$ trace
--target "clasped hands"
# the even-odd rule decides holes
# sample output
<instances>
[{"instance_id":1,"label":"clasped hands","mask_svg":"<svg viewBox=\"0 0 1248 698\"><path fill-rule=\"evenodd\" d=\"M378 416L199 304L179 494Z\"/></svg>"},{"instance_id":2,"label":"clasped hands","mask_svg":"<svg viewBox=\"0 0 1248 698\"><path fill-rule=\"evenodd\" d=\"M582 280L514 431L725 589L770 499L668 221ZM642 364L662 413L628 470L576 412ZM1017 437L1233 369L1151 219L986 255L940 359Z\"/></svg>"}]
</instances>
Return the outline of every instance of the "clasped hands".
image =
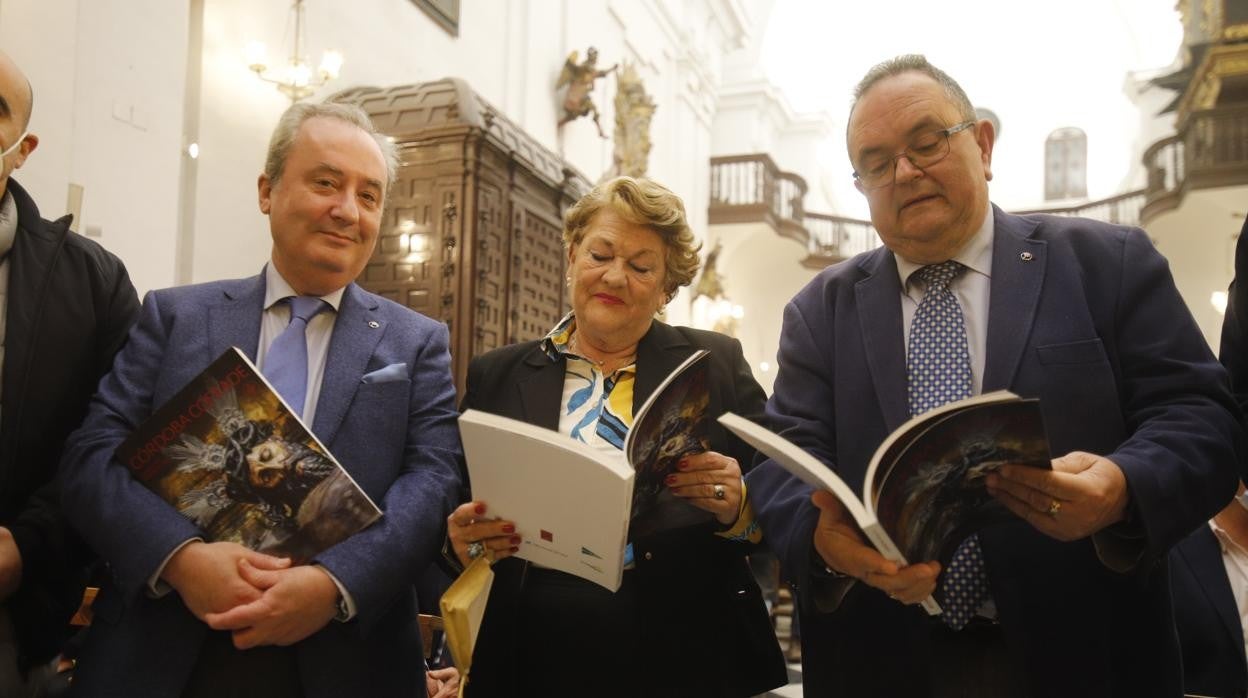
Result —
<instances>
[{"instance_id":1,"label":"clasped hands","mask_svg":"<svg viewBox=\"0 0 1248 698\"><path fill-rule=\"evenodd\" d=\"M1073 541L1092 535L1125 518L1129 498L1125 477L1121 469L1107 458L1084 452L1073 452L1051 461L1052 471L1014 464L1004 465L986 477L987 492L1042 533L1062 541ZM866 542L854 521L835 496L824 490L812 494L812 503L821 511L814 535L814 547L830 570L853 577L907 605L921 602L935 591L941 567L934 561L918 562L903 566L886 559Z\"/></svg>"},{"instance_id":2,"label":"clasped hands","mask_svg":"<svg viewBox=\"0 0 1248 698\"><path fill-rule=\"evenodd\" d=\"M163 577L179 594L187 607L196 617L214 629L232 631L234 645L240 650L263 645L291 645L318 631L333 619L337 610L338 587L324 569L310 565L291 566L291 560L258 553L235 543L191 542L175 553L166 566Z\"/></svg>"}]
</instances>

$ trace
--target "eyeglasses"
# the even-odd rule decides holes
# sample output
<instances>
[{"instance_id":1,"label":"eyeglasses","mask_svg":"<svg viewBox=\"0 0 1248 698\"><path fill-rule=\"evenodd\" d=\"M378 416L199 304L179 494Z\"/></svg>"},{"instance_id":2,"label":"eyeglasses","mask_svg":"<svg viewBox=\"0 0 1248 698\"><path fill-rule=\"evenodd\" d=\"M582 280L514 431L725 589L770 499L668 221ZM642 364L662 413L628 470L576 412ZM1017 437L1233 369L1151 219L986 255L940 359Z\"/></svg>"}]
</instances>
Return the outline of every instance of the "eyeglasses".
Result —
<instances>
[{"instance_id":1,"label":"eyeglasses","mask_svg":"<svg viewBox=\"0 0 1248 698\"><path fill-rule=\"evenodd\" d=\"M937 163L946 157L949 151L949 140L951 136L974 125L975 121L967 121L948 128L927 132L915 138L903 152L892 156L870 155L852 175L860 182L863 189L874 190L889 186L895 182L896 162L901 157L906 157L915 168L923 170Z\"/></svg>"}]
</instances>

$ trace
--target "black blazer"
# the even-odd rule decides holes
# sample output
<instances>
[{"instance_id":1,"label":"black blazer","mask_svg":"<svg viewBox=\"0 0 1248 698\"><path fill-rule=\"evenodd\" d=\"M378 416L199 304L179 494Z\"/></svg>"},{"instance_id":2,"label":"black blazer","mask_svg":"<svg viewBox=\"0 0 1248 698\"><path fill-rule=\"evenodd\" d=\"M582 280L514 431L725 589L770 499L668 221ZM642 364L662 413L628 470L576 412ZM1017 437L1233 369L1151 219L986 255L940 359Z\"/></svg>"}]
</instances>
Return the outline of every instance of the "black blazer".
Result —
<instances>
[{"instance_id":1,"label":"black blazer","mask_svg":"<svg viewBox=\"0 0 1248 698\"><path fill-rule=\"evenodd\" d=\"M1248 219L1246 219L1237 242L1235 257L1235 276L1228 290L1228 303L1223 322L1219 358L1229 374L1232 391L1242 410L1248 411ZM1248 459L1240 462L1240 477L1248 483Z\"/></svg>"},{"instance_id":2,"label":"black blazer","mask_svg":"<svg viewBox=\"0 0 1248 698\"><path fill-rule=\"evenodd\" d=\"M82 423L89 401L101 377L107 373L138 312L138 298L121 261L94 242L69 231L69 216L54 222L44 221L31 197L11 178L6 186L17 204L19 230L9 254L10 274L6 308L7 325L3 371L0 377L0 526L11 528L23 560L23 579L17 592L5 601L18 635L19 662L25 666L51 658L65 638L68 620L80 602L84 585L84 553L60 512L55 477L65 438Z\"/></svg>"},{"instance_id":3,"label":"black blazer","mask_svg":"<svg viewBox=\"0 0 1248 698\"><path fill-rule=\"evenodd\" d=\"M1220 545L1209 526L1202 526L1177 545L1170 553L1170 569L1175 621L1179 636L1182 654L1185 693L1200 695L1242 698L1248 695L1248 660L1245 656L1244 634L1238 609L1225 571Z\"/></svg>"},{"instance_id":4,"label":"black blazer","mask_svg":"<svg viewBox=\"0 0 1248 698\"><path fill-rule=\"evenodd\" d=\"M787 673L760 592L743 557L748 547L713 535L713 524L666 532L633 541L636 567L625 573L625 583L640 601L640 625L653 643L631 663L650 691L662 691L666 685L699 685L699 696L747 696L761 693L787 682ZM633 402L636 410L673 369L697 349L710 349L710 413L734 412L761 421L765 396L749 369L738 341L717 333L667 325L656 320L639 344ZM554 430L558 428L566 361L551 362L535 340L494 350L471 361L462 409L476 409L522 420ZM493 565L496 575L476 652L468 690L472 696L512 694L509 677L517 675L515 644L525 642L525 629L517 627L515 602L522 590L528 563L511 557ZM755 452L716 423L710 435L711 449L736 458L744 471L749 467ZM612 627L578 627L583 641L610 652ZM555 685L565 685L565 665L552 656L548 674Z\"/></svg>"}]
</instances>

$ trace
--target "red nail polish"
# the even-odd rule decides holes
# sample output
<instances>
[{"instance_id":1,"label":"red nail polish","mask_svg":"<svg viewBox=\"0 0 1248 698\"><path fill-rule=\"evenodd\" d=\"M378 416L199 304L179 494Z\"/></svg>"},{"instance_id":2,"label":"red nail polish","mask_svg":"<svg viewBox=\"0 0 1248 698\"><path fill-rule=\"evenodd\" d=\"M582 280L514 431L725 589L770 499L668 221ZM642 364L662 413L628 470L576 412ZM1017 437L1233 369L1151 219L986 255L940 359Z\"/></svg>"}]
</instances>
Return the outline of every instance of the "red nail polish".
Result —
<instances>
[{"instance_id":1,"label":"red nail polish","mask_svg":"<svg viewBox=\"0 0 1248 698\"><path fill-rule=\"evenodd\" d=\"M515 536L511 537L509 542L514 546L518 546L520 544L521 540L519 536Z\"/></svg>"},{"instance_id":2,"label":"red nail polish","mask_svg":"<svg viewBox=\"0 0 1248 698\"><path fill-rule=\"evenodd\" d=\"M664 480L665 484L670 486L674 485L676 481L676 477L673 475L667 475Z\"/></svg>"},{"instance_id":3,"label":"red nail polish","mask_svg":"<svg viewBox=\"0 0 1248 698\"><path fill-rule=\"evenodd\" d=\"M688 469L688 460L686 457L682 457L677 464L677 468L682 471Z\"/></svg>"},{"instance_id":4,"label":"red nail polish","mask_svg":"<svg viewBox=\"0 0 1248 698\"><path fill-rule=\"evenodd\" d=\"M474 510L477 515L483 515L487 509L483 503L479 503L475 506Z\"/></svg>"},{"instance_id":5,"label":"red nail polish","mask_svg":"<svg viewBox=\"0 0 1248 698\"><path fill-rule=\"evenodd\" d=\"M510 534L515 532L515 528L514 524L505 524L502 528L503 533Z\"/></svg>"},{"instance_id":6,"label":"red nail polish","mask_svg":"<svg viewBox=\"0 0 1248 698\"><path fill-rule=\"evenodd\" d=\"M511 553L515 553L519 552L519 548L517 547L512 547L510 550Z\"/></svg>"}]
</instances>

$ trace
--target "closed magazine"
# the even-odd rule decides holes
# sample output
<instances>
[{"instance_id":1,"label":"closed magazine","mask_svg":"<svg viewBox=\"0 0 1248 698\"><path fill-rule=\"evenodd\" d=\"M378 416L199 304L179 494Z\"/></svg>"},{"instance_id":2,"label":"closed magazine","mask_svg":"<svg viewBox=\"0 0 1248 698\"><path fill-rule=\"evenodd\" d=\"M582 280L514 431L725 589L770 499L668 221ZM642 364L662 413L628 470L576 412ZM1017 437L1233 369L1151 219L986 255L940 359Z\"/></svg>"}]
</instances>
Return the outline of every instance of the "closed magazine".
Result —
<instances>
[{"instance_id":1,"label":"closed magazine","mask_svg":"<svg viewBox=\"0 0 1248 698\"><path fill-rule=\"evenodd\" d=\"M231 347L134 430L115 452L115 457L130 469L136 479L194 522L209 540L234 542L267 554L290 557L297 565L380 519L381 511L278 395L241 350Z\"/></svg>"}]
</instances>

